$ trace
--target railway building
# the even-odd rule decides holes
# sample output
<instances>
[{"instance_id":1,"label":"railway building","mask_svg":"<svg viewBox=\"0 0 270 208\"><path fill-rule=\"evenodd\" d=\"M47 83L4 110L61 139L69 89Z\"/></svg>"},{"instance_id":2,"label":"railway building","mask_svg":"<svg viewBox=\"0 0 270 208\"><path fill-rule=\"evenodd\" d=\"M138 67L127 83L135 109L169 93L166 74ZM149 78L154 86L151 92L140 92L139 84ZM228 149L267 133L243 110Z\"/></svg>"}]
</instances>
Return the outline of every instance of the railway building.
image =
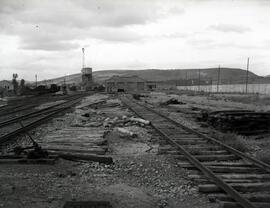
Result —
<instances>
[{"instance_id":1,"label":"railway building","mask_svg":"<svg viewBox=\"0 0 270 208\"><path fill-rule=\"evenodd\" d=\"M6 80L2 80L1 82L0 80L0 89L2 89L6 91L10 91L13 90L13 86L11 81Z\"/></svg>"},{"instance_id":2,"label":"railway building","mask_svg":"<svg viewBox=\"0 0 270 208\"><path fill-rule=\"evenodd\" d=\"M84 90L91 90L93 88L94 82L93 84L92 68L88 67L84 67L84 69L83 67L81 71L82 75L82 85Z\"/></svg>"},{"instance_id":3,"label":"railway building","mask_svg":"<svg viewBox=\"0 0 270 208\"><path fill-rule=\"evenodd\" d=\"M105 82L105 87L106 91L110 93L115 92L142 92L147 90L147 81L135 75L131 76L115 76L117 75L113 76L107 80Z\"/></svg>"}]
</instances>

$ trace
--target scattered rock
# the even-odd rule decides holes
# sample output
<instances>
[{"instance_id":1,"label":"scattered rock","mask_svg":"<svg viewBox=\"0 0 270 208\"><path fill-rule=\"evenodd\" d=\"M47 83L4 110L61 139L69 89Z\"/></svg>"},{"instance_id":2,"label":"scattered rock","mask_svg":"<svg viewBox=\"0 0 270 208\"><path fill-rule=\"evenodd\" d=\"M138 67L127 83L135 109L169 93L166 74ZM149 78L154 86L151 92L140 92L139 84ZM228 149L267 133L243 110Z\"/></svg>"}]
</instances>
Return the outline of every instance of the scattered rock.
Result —
<instances>
[{"instance_id":1,"label":"scattered rock","mask_svg":"<svg viewBox=\"0 0 270 208\"><path fill-rule=\"evenodd\" d=\"M121 135L122 136L130 136L134 138L137 137L137 136L138 135L133 132L125 128L121 128L120 127L116 128L116 132L117 130Z\"/></svg>"},{"instance_id":2,"label":"scattered rock","mask_svg":"<svg viewBox=\"0 0 270 208\"><path fill-rule=\"evenodd\" d=\"M15 190L15 186L8 184L4 184L0 185L0 195L9 195L13 194Z\"/></svg>"},{"instance_id":3,"label":"scattered rock","mask_svg":"<svg viewBox=\"0 0 270 208\"><path fill-rule=\"evenodd\" d=\"M133 121L143 124L148 125L150 124L150 121L139 118L132 117L128 120Z\"/></svg>"},{"instance_id":4,"label":"scattered rock","mask_svg":"<svg viewBox=\"0 0 270 208\"><path fill-rule=\"evenodd\" d=\"M175 104L179 104L183 105L186 104L186 103L179 101L175 98L172 98L162 103L159 104L162 105L168 105Z\"/></svg>"},{"instance_id":5,"label":"scattered rock","mask_svg":"<svg viewBox=\"0 0 270 208\"><path fill-rule=\"evenodd\" d=\"M90 117L90 114L88 113L84 113L86 114L82 114L82 116L86 117Z\"/></svg>"},{"instance_id":6,"label":"scattered rock","mask_svg":"<svg viewBox=\"0 0 270 208\"><path fill-rule=\"evenodd\" d=\"M85 123L84 127L98 127L102 126L102 123L98 122L91 122L86 124Z\"/></svg>"}]
</instances>

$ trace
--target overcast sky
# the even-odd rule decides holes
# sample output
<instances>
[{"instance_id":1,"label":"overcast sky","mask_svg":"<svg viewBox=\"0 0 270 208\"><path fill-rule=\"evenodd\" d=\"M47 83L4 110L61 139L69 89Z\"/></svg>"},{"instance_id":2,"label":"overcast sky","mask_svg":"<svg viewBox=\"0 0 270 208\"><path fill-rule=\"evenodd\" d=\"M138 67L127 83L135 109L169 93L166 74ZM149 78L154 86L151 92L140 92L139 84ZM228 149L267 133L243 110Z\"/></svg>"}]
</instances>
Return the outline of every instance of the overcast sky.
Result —
<instances>
[{"instance_id":1,"label":"overcast sky","mask_svg":"<svg viewBox=\"0 0 270 208\"><path fill-rule=\"evenodd\" d=\"M117 0L0 0L0 79L11 79L13 73L18 73L19 77L28 80L34 80L36 73L41 80L80 72L82 64L82 46L86 51L86 64L95 70L112 69L181 68L193 68L216 67L220 64L224 67L230 67L245 68L247 57L250 57L250 70L259 75L270 75L270 0L264 0Z\"/></svg>"}]
</instances>

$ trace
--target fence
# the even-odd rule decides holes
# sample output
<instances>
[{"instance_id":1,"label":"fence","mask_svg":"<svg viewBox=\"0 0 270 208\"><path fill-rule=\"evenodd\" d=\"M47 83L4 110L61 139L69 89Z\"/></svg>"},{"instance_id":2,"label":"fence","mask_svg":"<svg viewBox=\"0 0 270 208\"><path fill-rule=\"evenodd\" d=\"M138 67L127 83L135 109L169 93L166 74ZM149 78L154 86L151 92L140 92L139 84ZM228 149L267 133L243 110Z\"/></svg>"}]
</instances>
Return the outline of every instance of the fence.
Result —
<instances>
[{"instance_id":1,"label":"fence","mask_svg":"<svg viewBox=\"0 0 270 208\"><path fill-rule=\"evenodd\" d=\"M229 84L225 85L218 85L220 86L214 85L205 85L181 86L177 86L177 89L180 90L202 91L205 92L215 92L234 93L246 93L246 85L244 84ZM248 84L247 92L250 93L268 94L269 96L270 92L270 84Z\"/></svg>"}]
</instances>

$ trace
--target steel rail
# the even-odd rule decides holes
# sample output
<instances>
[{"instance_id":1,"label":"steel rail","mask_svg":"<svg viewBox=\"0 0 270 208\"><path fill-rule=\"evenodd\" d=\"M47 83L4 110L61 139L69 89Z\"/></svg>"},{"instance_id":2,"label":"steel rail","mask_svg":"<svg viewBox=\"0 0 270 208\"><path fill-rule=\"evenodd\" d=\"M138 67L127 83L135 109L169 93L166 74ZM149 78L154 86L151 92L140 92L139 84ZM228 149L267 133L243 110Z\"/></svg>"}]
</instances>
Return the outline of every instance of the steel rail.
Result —
<instances>
[{"instance_id":1,"label":"steel rail","mask_svg":"<svg viewBox=\"0 0 270 208\"><path fill-rule=\"evenodd\" d=\"M10 109L10 105L6 104L7 105L0 106L0 112L4 111L3 110L4 109L4 110L9 110ZM24 106L22 103L21 105L13 106L13 108L18 108ZM3 108L7 108L8 109L5 109Z\"/></svg>"},{"instance_id":2,"label":"steel rail","mask_svg":"<svg viewBox=\"0 0 270 208\"><path fill-rule=\"evenodd\" d=\"M149 110L157 114L170 121L176 125L191 133L196 134L196 135L208 140L219 145L223 147L230 152L234 154L243 159L251 161L254 165L263 169L268 172L270 172L270 165L267 164L259 160L248 155L225 144L211 137L201 133L193 129L187 127L164 115L146 106L143 107L145 107ZM141 105L143 104L138 103L137 104Z\"/></svg>"},{"instance_id":3,"label":"steel rail","mask_svg":"<svg viewBox=\"0 0 270 208\"><path fill-rule=\"evenodd\" d=\"M16 108L15 106L15 109L11 111L11 109L8 109L8 111L4 110L3 109L3 114L1 111L0 113L0 117L3 116L5 116L11 113L14 113L30 109L36 106L38 106L34 104L34 105L27 106L23 108Z\"/></svg>"},{"instance_id":4,"label":"steel rail","mask_svg":"<svg viewBox=\"0 0 270 208\"><path fill-rule=\"evenodd\" d=\"M237 150L232 147L221 142L214 138L201 133L195 130L185 126L174 120L151 108L140 103L137 102L135 103L143 107L144 107L153 112L168 120L178 126L189 132L197 135L198 136L217 144L223 147L230 152L243 159L248 160L253 164L258 167L263 169L268 172L270 172L270 165L267 164L242 152L238 150Z\"/></svg>"},{"instance_id":5,"label":"steel rail","mask_svg":"<svg viewBox=\"0 0 270 208\"><path fill-rule=\"evenodd\" d=\"M19 99L10 101L7 105L3 106L5 108L3 109L0 108L0 116L9 115L7 114L18 112L29 109L30 108L36 106L36 104L34 105L28 105L26 104L31 104L34 100L35 99L39 98L44 99L44 97L41 97L39 94L38 96L28 97L30 98ZM17 102L23 102L23 104L16 104ZM15 104L14 106L13 103L15 103ZM10 104L11 101L12 104ZM3 113L4 111L4 115ZM27 102L26 100L27 99Z\"/></svg>"},{"instance_id":6,"label":"steel rail","mask_svg":"<svg viewBox=\"0 0 270 208\"><path fill-rule=\"evenodd\" d=\"M198 160L180 145L171 138L168 135L158 128L152 123L151 124L154 129L167 139L170 143L176 146L186 157L190 162L205 174L208 178L213 180L215 184L225 191L227 193L244 208L256 208L250 201L246 199L237 191L232 187L225 182L219 177L213 173L210 169L205 166ZM151 112L152 112L166 119L171 122L171 119L167 119L168 118L163 115L159 115L161 114L157 112L152 109L148 108L149 107L143 105L136 102L133 103L135 103ZM123 102L136 114L140 117L145 117L137 112L122 99ZM175 122L172 123L175 124Z\"/></svg>"},{"instance_id":7,"label":"steel rail","mask_svg":"<svg viewBox=\"0 0 270 208\"><path fill-rule=\"evenodd\" d=\"M0 117L3 116L7 115L13 113L11 114L18 112L30 109L39 105L40 104L42 104L43 103L39 101L38 103L32 104L32 103L36 101L34 99L40 98L38 97L40 96L35 96L30 98L29 99L29 100L23 104L14 106L6 105L7 109L1 109L0 107ZM79 95L73 95L71 96L66 96L62 98L67 99L74 97ZM46 102L46 97L42 97L39 99L45 100Z\"/></svg>"},{"instance_id":8,"label":"steel rail","mask_svg":"<svg viewBox=\"0 0 270 208\"><path fill-rule=\"evenodd\" d=\"M54 108L68 103L73 101L73 100L69 100L62 103L59 103L52 106L34 112L31 112L32 113L24 114L24 115L7 120L6 120L0 123L0 128L16 122L16 121L22 121L23 119L28 119L29 118L35 117L39 115L45 114L44 113L49 113L52 112L58 109L53 109ZM48 112L45 111L51 110L51 111ZM52 108L53 110L51 110Z\"/></svg>"},{"instance_id":9,"label":"steel rail","mask_svg":"<svg viewBox=\"0 0 270 208\"><path fill-rule=\"evenodd\" d=\"M16 136L24 132L32 129L38 126L48 120L52 118L59 113L64 111L68 109L74 105L80 102L82 97L78 97L80 98L76 98L74 102L73 102L67 106L61 108L56 111L52 112L49 114L35 121L28 124L21 128L17 129L14 131L5 135L0 137L0 146L4 143L8 141L11 141Z\"/></svg>"}]
</instances>

